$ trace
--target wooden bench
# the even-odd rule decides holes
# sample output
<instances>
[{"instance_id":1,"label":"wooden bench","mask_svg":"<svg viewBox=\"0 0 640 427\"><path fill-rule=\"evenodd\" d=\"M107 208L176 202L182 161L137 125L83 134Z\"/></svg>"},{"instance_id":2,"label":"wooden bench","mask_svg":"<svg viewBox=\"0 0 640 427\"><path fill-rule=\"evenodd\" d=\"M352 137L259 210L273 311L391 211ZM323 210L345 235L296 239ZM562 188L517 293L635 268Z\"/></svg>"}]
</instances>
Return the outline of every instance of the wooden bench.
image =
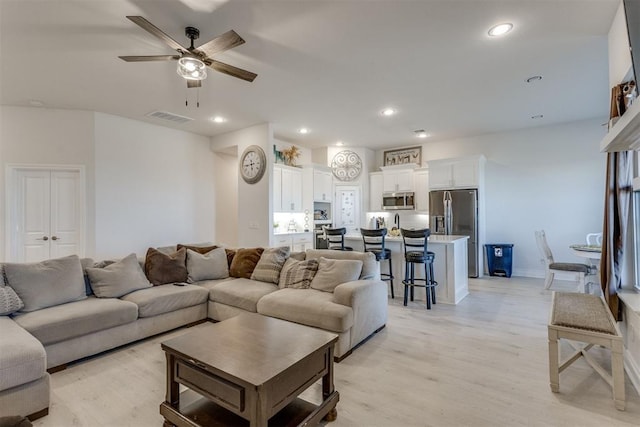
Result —
<instances>
[{"instance_id":1,"label":"wooden bench","mask_svg":"<svg viewBox=\"0 0 640 427\"><path fill-rule=\"evenodd\" d=\"M608 307L603 299L594 295L575 293L554 292L548 328L550 388L554 392L559 393L559 374L575 361L582 357L612 387L615 406L619 410L625 410L624 360L623 359L623 340L619 328ZM610 374L587 353L595 345L603 346L611 351L611 358L612 374ZM558 343L560 339L582 342L586 346L578 346L570 343L576 351L564 362L559 362L560 353Z\"/></svg>"}]
</instances>

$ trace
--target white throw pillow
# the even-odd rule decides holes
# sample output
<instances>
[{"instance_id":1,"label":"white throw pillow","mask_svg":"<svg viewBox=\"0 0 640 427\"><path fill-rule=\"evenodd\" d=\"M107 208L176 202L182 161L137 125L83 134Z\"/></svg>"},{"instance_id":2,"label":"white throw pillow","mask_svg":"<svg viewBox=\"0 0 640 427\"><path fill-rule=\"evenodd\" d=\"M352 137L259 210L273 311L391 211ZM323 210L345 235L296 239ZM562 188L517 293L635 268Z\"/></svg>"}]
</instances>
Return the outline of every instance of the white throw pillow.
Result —
<instances>
[{"instance_id":1,"label":"white throw pillow","mask_svg":"<svg viewBox=\"0 0 640 427\"><path fill-rule=\"evenodd\" d=\"M358 280L362 270L363 262L359 260L351 260L329 259L320 256L318 270L311 283L311 288L332 293L337 285L351 281Z\"/></svg>"},{"instance_id":2,"label":"white throw pillow","mask_svg":"<svg viewBox=\"0 0 640 427\"><path fill-rule=\"evenodd\" d=\"M66 257L47 260L37 263L5 263L5 272L7 284L13 288L25 305L20 312L29 312L74 301L85 299L86 295L83 272L79 257L75 255Z\"/></svg>"},{"instance_id":3,"label":"white throw pillow","mask_svg":"<svg viewBox=\"0 0 640 427\"><path fill-rule=\"evenodd\" d=\"M204 280L212 280L228 278L229 272L228 263L225 250L222 246L210 251L205 254L201 254L188 248L186 263L188 274L188 282L191 283Z\"/></svg>"},{"instance_id":4,"label":"white throw pillow","mask_svg":"<svg viewBox=\"0 0 640 427\"><path fill-rule=\"evenodd\" d=\"M147 279L134 252L121 260L108 265L103 268L87 268L86 271L91 283L91 287L95 295L100 298L117 298L123 296L136 290L153 287Z\"/></svg>"}]
</instances>

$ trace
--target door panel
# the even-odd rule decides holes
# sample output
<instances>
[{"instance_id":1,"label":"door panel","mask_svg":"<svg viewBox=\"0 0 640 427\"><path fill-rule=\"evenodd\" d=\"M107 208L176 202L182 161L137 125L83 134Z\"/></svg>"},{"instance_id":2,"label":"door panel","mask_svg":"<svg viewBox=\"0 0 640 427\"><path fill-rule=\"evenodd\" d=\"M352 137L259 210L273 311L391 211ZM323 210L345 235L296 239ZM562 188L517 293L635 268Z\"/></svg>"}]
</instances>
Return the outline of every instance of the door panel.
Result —
<instances>
[{"instance_id":1,"label":"door panel","mask_svg":"<svg viewBox=\"0 0 640 427\"><path fill-rule=\"evenodd\" d=\"M79 254L79 236L81 223L79 217L80 189L78 172L58 171L53 171L51 174L51 218L50 257L55 258L75 254Z\"/></svg>"},{"instance_id":2,"label":"door panel","mask_svg":"<svg viewBox=\"0 0 640 427\"><path fill-rule=\"evenodd\" d=\"M19 195L17 225L19 257L22 262L37 262L48 258L50 249L49 235L50 231L50 171L38 170L20 171L18 178Z\"/></svg>"}]
</instances>

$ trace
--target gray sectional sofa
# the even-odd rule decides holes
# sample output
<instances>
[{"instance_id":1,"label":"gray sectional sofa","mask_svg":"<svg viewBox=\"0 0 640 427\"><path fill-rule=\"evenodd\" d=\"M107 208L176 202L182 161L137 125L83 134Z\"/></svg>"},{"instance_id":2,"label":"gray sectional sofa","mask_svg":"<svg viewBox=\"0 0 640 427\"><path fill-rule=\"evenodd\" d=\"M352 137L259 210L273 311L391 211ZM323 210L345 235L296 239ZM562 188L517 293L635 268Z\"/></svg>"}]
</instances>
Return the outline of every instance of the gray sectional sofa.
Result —
<instances>
[{"instance_id":1,"label":"gray sectional sofa","mask_svg":"<svg viewBox=\"0 0 640 427\"><path fill-rule=\"evenodd\" d=\"M329 260L355 260L360 266L354 280L325 287L322 283L302 289L282 286L282 282L278 283L245 278L230 277L186 283L144 287L117 297L80 296L78 300L0 317L0 416L15 415L29 416L33 419L48 414L49 398L49 372L70 362L157 334L206 320L221 321L247 311L254 312L334 332L339 336L335 351L336 360L344 358L358 345L385 326L387 318L387 286L380 280L378 264L372 254L326 250L310 250L295 256L299 260L318 260L328 266ZM11 278L5 274L7 284L11 286ZM94 264L83 259L85 266ZM174 247L164 249L171 253ZM315 276L320 278L321 268Z\"/></svg>"}]
</instances>

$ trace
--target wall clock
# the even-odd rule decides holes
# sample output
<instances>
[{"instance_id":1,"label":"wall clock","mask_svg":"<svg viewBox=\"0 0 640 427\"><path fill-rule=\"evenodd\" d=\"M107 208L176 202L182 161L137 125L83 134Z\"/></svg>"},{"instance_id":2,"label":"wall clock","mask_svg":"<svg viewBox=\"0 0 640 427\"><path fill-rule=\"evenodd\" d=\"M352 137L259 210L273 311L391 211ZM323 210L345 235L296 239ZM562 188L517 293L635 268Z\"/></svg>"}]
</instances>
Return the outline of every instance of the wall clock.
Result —
<instances>
[{"instance_id":1,"label":"wall clock","mask_svg":"<svg viewBox=\"0 0 640 427\"><path fill-rule=\"evenodd\" d=\"M266 169L266 155L260 146L252 145L245 149L240 159L240 173L245 182L250 184L254 184L260 181L264 174Z\"/></svg>"},{"instance_id":2,"label":"wall clock","mask_svg":"<svg viewBox=\"0 0 640 427\"><path fill-rule=\"evenodd\" d=\"M335 155L332 161L331 167L332 167L333 174L339 181L353 181L360 175L362 168L362 162L359 156L355 152L348 150L343 150Z\"/></svg>"}]
</instances>

